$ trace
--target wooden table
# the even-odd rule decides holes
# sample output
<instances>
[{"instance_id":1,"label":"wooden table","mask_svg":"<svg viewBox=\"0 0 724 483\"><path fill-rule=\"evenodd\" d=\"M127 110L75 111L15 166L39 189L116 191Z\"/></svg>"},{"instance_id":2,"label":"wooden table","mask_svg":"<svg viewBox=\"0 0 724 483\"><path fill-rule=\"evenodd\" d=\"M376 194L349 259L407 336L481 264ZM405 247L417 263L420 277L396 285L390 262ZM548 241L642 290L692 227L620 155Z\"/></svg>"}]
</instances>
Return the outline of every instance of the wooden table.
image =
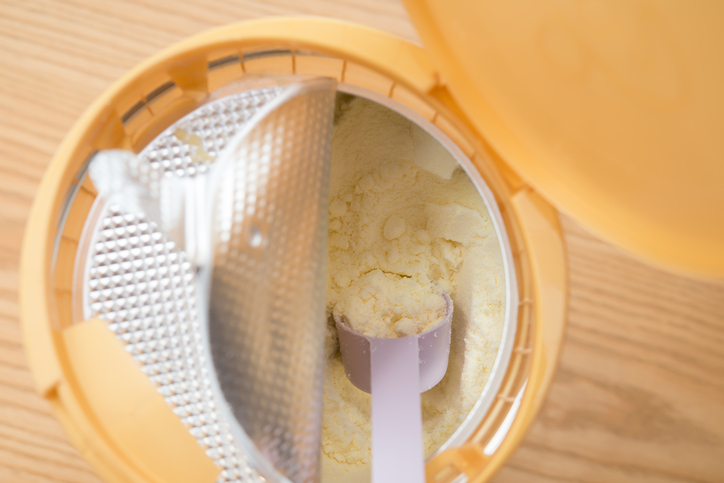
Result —
<instances>
[{"instance_id":1,"label":"wooden table","mask_svg":"<svg viewBox=\"0 0 724 483\"><path fill-rule=\"evenodd\" d=\"M662 483L724 481L724 283L691 280L657 270L638 261L592 235L575 222L562 217L569 251L570 293L567 335L559 370L544 409L521 447L494 480L500 482L608 481ZM48 404L35 394L22 346L17 292L19 255L25 222L39 181L57 145L79 115L112 81L145 57L191 34L232 21L275 15L315 14L352 21L385 30L414 41L417 37L399 0L271 0L191 0L166 2L94 0L1 0L0 5L0 482L96 482L100 481L67 440Z\"/></svg>"}]
</instances>

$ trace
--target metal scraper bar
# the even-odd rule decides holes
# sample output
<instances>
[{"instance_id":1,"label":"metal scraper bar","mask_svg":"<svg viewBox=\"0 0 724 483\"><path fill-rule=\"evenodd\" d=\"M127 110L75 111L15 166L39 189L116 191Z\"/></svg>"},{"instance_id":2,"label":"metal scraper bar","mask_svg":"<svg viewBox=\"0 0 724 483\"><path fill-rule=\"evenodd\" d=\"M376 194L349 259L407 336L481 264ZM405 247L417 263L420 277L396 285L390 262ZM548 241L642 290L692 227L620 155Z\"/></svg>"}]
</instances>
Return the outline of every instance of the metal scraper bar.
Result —
<instances>
[{"instance_id":1,"label":"metal scraper bar","mask_svg":"<svg viewBox=\"0 0 724 483\"><path fill-rule=\"evenodd\" d=\"M251 458L256 449L264 457L252 460L262 468L267 460L278 471L294 482L311 482L319 479L325 312L326 250L329 175L335 83L325 78L291 86L261 110L251 132L240 134L226 149L212 175L210 190L214 199L212 227L213 271L203 278L209 303L209 346L220 389L231 413L232 432L242 443L246 434L254 445L244 446Z\"/></svg>"}]
</instances>

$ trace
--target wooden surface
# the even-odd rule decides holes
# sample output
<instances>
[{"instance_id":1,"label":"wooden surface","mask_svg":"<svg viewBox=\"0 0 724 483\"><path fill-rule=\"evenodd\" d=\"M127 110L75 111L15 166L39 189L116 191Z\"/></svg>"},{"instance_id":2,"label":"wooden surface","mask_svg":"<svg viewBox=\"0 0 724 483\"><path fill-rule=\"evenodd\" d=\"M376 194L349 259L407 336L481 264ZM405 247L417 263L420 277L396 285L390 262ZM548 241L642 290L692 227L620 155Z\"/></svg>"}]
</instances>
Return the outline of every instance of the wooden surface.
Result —
<instances>
[{"instance_id":1,"label":"wooden surface","mask_svg":"<svg viewBox=\"0 0 724 483\"><path fill-rule=\"evenodd\" d=\"M528 436L507 465L496 477L495 482L609 481L663 483L724 481L724 283L694 281L650 268L591 235L574 222L563 217L569 252L570 294L567 336L559 369L547 403ZM193 33L232 21L275 15L316 14L348 20L386 30L414 41L417 37L398 0L220 0L216 1L0 0L0 482L99 482L98 478L70 445L46 402L34 393L21 342L17 288L19 256L25 221L39 180L62 136L91 101L116 78L143 58Z\"/></svg>"}]
</instances>

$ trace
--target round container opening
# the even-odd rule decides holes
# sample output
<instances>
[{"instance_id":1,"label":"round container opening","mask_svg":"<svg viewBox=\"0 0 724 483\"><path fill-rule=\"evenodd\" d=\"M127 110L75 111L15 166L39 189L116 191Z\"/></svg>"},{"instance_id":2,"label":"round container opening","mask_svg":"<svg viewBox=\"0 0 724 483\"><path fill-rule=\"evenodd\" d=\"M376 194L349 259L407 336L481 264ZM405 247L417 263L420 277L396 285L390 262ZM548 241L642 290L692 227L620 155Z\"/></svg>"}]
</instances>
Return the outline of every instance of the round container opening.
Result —
<instances>
[{"instance_id":1,"label":"round container opening","mask_svg":"<svg viewBox=\"0 0 724 483\"><path fill-rule=\"evenodd\" d=\"M423 396L423 416L428 458L468 440L490 409L506 374L516 334L518 291L510 243L496 198L468 157L439 128L405 105L360 86L340 82L333 145L329 251L341 256L329 258L331 282L340 297L339 278L355 277L379 263L361 264L356 275L344 270L351 257L392 257L384 250L396 250L401 263L383 263L389 273L410 261L404 257L427 261L440 280L445 279L456 306L450 367L444 381ZM74 291L74 320L80 321L99 316L125 345L161 393L167 394L172 382L153 363L153 354L141 347L153 342L154 331L192 333L196 330L195 272L183 255L141 213L126 213L98 198L86 221L76 260ZM369 398L345 379L338 351L333 342L327 356L323 442L323 481L369 481ZM148 144L140 153L153 167L174 175L193 176L205 168L193 154L195 144L214 156L246 118L233 113L222 121L223 130L208 129L207 116L235 109L234 95L213 95L201 114L199 108L176 122ZM351 241L343 235L343 226L351 223L375 239L357 253L345 253ZM180 365L188 369L200 363L192 350ZM260 91L256 97L260 105L274 95L274 91ZM401 206L400 212L390 227L391 212L395 203ZM219 418L208 400L205 410ZM365 225L382 216L374 228ZM191 419L183 422L193 430L195 423ZM339 144L359 143L347 150Z\"/></svg>"}]
</instances>

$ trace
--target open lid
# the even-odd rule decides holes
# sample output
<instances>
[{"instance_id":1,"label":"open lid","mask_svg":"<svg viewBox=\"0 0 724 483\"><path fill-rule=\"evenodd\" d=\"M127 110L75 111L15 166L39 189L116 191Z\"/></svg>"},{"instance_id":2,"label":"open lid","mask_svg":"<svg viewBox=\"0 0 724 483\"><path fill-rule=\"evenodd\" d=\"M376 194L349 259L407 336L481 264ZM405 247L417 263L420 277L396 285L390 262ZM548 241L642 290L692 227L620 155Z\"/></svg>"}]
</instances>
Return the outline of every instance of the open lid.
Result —
<instances>
[{"instance_id":1,"label":"open lid","mask_svg":"<svg viewBox=\"0 0 724 483\"><path fill-rule=\"evenodd\" d=\"M724 41L724 3L715 1L687 2L660 0L653 2L624 0L579 2L548 0L476 1L406 0L407 8L432 59L442 73L443 81L474 126L514 169L553 204L614 243L652 261L681 270L711 276L724 276Z\"/></svg>"}]
</instances>

